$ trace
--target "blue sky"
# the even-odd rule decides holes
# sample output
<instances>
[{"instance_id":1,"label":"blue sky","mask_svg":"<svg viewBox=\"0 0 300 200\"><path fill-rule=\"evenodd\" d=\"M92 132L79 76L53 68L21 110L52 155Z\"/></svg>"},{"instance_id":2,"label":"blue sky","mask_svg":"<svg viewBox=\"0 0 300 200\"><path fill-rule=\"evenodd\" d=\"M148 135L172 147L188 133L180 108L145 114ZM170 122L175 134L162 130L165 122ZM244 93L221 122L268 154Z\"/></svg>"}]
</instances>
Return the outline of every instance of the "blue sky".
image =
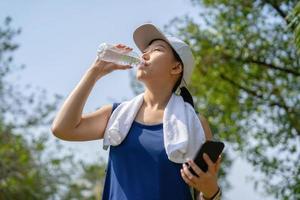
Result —
<instances>
[{"instance_id":1,"label":"blue sky","mask_svg":"<svg viewBox=\"0 0 300 200\"><path fill-rule=\"evenodd\" d=\"M195 8L189 0L166 0L154 1L147 0L107 1L101 0L73 1L69 0L55 1L47 1L29 0L25 1L3 0L0 3L0 20L3 22L5 16L11 16L13 20L12 27L22 27L22 33L15 39L21 46L14 54L15 64L26 64L26 69L16 73L11 77L11 81L17 82L21 85L30 84L47 90L49 94L60 94L66 97L78 83L83 74L90 66L96 55L97 46L102 42L115 43L123 43L132 47L137 51L132 38L132 33L135 27L145 22L152 22L161 28L175 17L179 17L188 14L196 18L199 8ZM115 71L99 80L93 89L84 109L84 112L90 112L103 105L122 100L132 98L134 95L130 87L129 71ZM253 185L247 182L245 177L252 174L254 170L235 155L236 161L229 175L229 180L234 187L231 191L227 192L227 199L260 200L261 196L252 189ZM102 141L93 141L89 142L62 142L63 145L76 151L76 157L87 162L98 161L100 156L106 159L108 152L102 151Z\"/></svg>"}]
</instances>

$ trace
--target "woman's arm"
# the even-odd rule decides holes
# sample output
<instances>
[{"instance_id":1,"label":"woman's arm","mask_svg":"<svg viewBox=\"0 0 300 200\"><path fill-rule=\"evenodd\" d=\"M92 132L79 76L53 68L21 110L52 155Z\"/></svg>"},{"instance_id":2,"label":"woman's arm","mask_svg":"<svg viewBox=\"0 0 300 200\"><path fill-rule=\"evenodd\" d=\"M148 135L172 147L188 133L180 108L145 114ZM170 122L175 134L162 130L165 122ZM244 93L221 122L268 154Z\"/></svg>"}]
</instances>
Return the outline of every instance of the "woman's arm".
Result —
<instances>
[{"instance_id":1,"label":"woman's arm","mask_svg":"<svg viewBox=\"0 0 300 200\"><path fill-rule=\"evenodd\" d=\"M90 114L82 115L83 108L91 91L95 84L99 79L115 70L124 70L132 67L128 65L119 65L112 63L96 59L90 68L86 72L78 84L75 88L67 98L60 109L53 122L51 129L54 135L59 138L64 140L75 141L80 141L100 139L103 138L103 135L112 110L112 105L107 105ZM123 45L118 45L115 47L131 51L132 49L127 47Z\"/></svg>"},{"instance_id":2,"label":"woman's arm","mask_svg":"<svg viewBox=\"0 0 300 200\"><path fill-rule=\"evenodd\" d=\"M90 114L82 115L83 108L91 91L97 80L97 76L96 69L90 68L84 75L78 84L65 101L56 116L52 124L51 130L55 136L61 139L69 141L82 141L100 139L103 137L103 133L111 112L113 106L109 105L105 106Z\"/></svg>"},{"instance_id":3,"label":"woman's arm","mask_svg":"<svg viewBox=\"0 0 300 200\"><path fill-rule=\"evenodd\" d=\"M191 160L188 162L196 173L197 173L199 177L193 175L188 169L185 163L183 166L183 169L181 170L181 174L186 183L196 189L197 193L197 199L200 200L204 200L209 199L215 195L218 191L219 190L217 174L220 167L221 159L221 157L219 157L216 163L213 163L207 155L205 154L203 158L205 158L204 159L208 165L208 171L204 172ZM205 117L199 115L199 119L201 123L205 133L206 140L212 140L212 133L208 122Z\"/></svg>"},{"instance_id":4,"label":"woman's arm","mask_svg":"<svg viewBox=\"0 0 300 200\"><path fill-rule=\"evenodd\" d=\"M201 115L199 117L200 121L205 133L206 139L207 140L212 140L213 137L212 132L210 128L209 124L206 118Z\"/></svg>"}]
</instances>

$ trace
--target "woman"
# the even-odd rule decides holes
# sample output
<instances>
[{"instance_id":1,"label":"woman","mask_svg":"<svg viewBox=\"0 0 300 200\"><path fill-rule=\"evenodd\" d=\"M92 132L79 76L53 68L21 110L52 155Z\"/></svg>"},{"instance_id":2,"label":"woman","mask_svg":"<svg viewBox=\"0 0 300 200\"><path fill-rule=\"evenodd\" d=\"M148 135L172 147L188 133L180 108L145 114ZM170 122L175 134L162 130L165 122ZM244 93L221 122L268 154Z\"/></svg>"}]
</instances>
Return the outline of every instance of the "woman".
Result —
<instances>
[{"instance_id":1,"label":"woman","mask_svg":"<svg viewBox=\"0 0 300 200\"><path fill-rule=\"evenodd\" d=\"M199 176L194 176L189 170L186 164L181 164L170 161L164 148L163 127L163 122L164 111L173 93L179 91L184 100L194 106L192 98L185 86L189 81L194 64L193 58L189 47L179 39L165 35L156 27L152 24L143 24L134 31L134 39L142 54L143 63L138 67L136 76L145 86L143 101L137 113L127 136L120 145L110 147L108 164L103 195L103 199L118 200L145 199L193 199L188 186L195 188L197 199L220 199L220 189L218 185L217 174L220 166L221 156L214 164L206 154L204 158L208 165L208 171L204 173L191 159L187 162ZM126 70L132 68L96 59L92 65L87 71L79 83L66 100L57 115L52 125L52 131L56 137L71 141L83 141L99 139L103 139L108 122L113 112L120 104L107 105L90 114L82 115L82 111L86 101L95 83L104 76L115 70ZM200 122L204 130L206 140L212 140L212 134L205 118L199 117ZM120 44L115 46L125 51L131 51L132 49Z\"/></svg>"}]
</instances>

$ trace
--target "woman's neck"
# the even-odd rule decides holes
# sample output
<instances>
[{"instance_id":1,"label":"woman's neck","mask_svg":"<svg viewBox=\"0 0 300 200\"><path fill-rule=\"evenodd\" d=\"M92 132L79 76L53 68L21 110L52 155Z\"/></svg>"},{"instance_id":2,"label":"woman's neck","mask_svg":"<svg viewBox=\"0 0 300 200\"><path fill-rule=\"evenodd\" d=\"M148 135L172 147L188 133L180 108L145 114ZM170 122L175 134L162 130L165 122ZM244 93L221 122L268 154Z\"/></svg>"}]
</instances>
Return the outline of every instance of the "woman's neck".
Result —
<instances>
[{"instance_id":1,"label":"woman's neck","mask_svg":"<svg viewBox=\"0 0 300 200\"><path fill-rule=\"evenodd\" d=\"M152 90L146 89L144 95L144 106L152 110L164 110L164 109L169 101L170 97L171 99L172 92L166 89L167 90L163 90L161 87L159 90Z\"/></svg>"}]
</instances>

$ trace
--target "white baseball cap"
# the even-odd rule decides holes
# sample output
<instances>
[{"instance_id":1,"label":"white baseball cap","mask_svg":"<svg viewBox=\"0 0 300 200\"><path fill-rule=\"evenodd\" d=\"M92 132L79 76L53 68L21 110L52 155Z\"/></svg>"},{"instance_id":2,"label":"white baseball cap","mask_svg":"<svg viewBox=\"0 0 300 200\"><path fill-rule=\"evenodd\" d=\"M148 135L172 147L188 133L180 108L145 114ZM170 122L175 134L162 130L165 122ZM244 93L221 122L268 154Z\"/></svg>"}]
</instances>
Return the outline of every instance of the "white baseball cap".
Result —
<instances>
[{"instance_id":1,"label":"white baseball cap","mask_svg":"<svg viewBox=\"0 0 300 200\"><path fill-rule=\"evenodd\" d=\"M179 39L175 37L168 35L164 34L161 30L154 25L150 23L146 23L137 27L133 34L133 38L135 43L140 50L143 51L148 45L149 47L150 42L156 39L160 39L163 40L169 44L178 55L180 58L184 66L183 67L183 76L180 84L176 92L182 87L187 87L187 86L190 81L195 62L194 59L192 52L190 48L186 43Z\"/></svg>"}]
</instances>

